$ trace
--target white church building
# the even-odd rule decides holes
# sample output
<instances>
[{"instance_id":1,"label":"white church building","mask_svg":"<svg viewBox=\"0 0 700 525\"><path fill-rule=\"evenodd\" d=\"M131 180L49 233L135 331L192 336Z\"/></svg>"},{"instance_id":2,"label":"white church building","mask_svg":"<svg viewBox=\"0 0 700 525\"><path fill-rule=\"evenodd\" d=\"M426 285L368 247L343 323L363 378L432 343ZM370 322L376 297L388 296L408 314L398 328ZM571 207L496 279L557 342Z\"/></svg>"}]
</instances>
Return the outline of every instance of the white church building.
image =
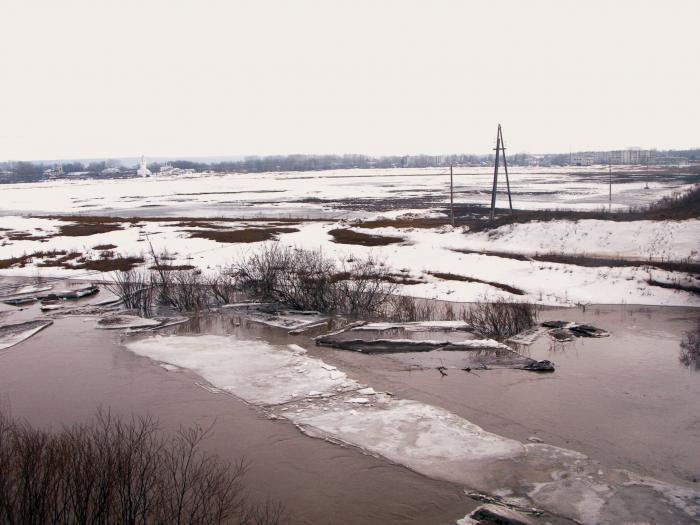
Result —
<instances>
[{"instance_id":1,"label":"white church building","mask_svg":"<svg viewBox=\"0 0 700 525\"><path fill-rule=\"evenodd\" d=\"M145 177L151 176L152 172L147 168L146 162L143 155L139 164L139 167L136 172L138 176Z\"/></svg>"}]
</instances>

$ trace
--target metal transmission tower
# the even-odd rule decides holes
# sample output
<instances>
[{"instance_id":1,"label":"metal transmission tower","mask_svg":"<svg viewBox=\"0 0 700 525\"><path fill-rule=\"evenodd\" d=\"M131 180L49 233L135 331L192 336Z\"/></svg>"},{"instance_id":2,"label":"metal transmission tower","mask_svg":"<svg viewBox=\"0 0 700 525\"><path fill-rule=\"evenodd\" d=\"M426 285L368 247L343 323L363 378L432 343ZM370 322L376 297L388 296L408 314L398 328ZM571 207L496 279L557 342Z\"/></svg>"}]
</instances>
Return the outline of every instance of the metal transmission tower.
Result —
<instances>
[{"instance_id":1,"label":"metal transmission tower","mask_svg":"<svg viewBox=\"0 0 700 525\"><path fill-rule=\"evenodd\" d=\"M503 164L505 172L510 210L512 214L512 203L509 180L504 142L502 134L501 125L498 124L495 161L492 193L491 202L490 219L493 220L495 211L496 198L499 164L499 159L501 152L503 157Z\"/></svg>"}]
</instances>

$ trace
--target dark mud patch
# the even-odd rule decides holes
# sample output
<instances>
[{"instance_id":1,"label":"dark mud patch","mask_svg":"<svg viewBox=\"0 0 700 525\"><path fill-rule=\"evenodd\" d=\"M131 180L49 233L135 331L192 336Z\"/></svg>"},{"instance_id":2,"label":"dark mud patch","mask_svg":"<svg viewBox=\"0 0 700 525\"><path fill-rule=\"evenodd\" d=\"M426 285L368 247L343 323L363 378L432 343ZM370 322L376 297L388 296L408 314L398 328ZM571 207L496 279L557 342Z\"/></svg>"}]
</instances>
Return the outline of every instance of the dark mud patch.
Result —
<instances>
[{"instance_id":1,"label":"dark mud patch","mask_svg":"<svg viewBox=\"0 0 700 525\"><path fill-rule=\"evenodd\" d=\"M112 250L117 248L117 246L113 244L102 244L100 245L96 245L91 249L101 251L106 250Z\"/></svg>"},{"instance_id":2,"label":"dark mud patch","mask_svg":"<svg viewBox=\"0 0 700 525\"><path fill-rule=\"evenodd\" d=\"M374 235L358 232L348 229L333 229L328 232L333 238L332 242L340 244L371 246L384 246L397 243L401 243L405 241L405 238L401 237Z\"/></svg>"},{"instance_id":3,"label":"dark mud patch","mask_svg":"<svg viewBox=\"0 0 700 525\"><path fill-rule=\"evenodd\" d=\"M269 228L252 228L237 230L186 230L189 234L190 238L202 238L222 243L250 243L259 242L276 239L279 234L286 233L292 233L300 231L296 228L286 227L271 227Z\"/></svg>"},{"instance_id":4,"label":"dark mud patch","mask_svg":"<svg viewBox=\"0 0 700 525\"><path fill-rule=\"evenodd\" d=\"M445 280L486 284L502 290L515 295L525 295L525 292L521 289L506 284L490 281L451 273L433 272L426 272L430 275L440 279Z\"/></svg>"}]
</instances>

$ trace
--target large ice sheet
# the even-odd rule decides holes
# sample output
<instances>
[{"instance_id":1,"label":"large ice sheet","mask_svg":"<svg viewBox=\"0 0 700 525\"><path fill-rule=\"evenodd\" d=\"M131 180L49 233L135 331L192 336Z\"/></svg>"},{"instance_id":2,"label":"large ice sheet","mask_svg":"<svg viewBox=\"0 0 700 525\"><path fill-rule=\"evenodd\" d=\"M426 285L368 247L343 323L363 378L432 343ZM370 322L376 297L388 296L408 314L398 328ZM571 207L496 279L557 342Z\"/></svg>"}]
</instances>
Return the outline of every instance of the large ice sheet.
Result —
<instances>
[{"instance_id":1,"label":"large ice sheet","mask_svg":"<svg viewBox=\"0 0 700 525\"><path fill-rule=\"evenodd\" d=\"M308 396L309 392L330 393L359 386L354 381L350 380L341 372L324 368L323 361L305 355L288 347L269 344L258 340L240 340L227 336L203 335L179 337L158 336L127 343L129 350L152 359L193 370L216 386L252 403L269 405L283 403Z\"/></svg>"},{"instance_id":2,"label":"large ice sheet","mask_svg":"<svg viewBox=\"0 0 700 525\"><path fill-rule=\"evenodd\" d=\"M27 339L47 327L54 323L50 320L34 320L18 323L4 325L0 326L0 350L11 347Z\"/></svg>"}]
</instances>

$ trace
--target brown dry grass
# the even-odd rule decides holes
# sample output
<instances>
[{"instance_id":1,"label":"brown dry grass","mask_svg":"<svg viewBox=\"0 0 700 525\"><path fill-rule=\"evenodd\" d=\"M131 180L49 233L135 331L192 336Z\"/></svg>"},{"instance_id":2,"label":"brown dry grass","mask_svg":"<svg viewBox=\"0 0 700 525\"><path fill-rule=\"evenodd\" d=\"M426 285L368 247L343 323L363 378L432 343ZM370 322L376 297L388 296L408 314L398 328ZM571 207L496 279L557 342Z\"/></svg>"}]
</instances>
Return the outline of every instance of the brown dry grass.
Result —
<instances>
[{"instance_id":1,"label":"brown dry grass","mask_svg":"<svg viewBox=\"0 0 700 525\"><path fill-rule=\"evenodd\" d=\"M516 287L496 282L483 280L476 278L450 273L433 272L426 272L430 275L440 279L446 280L486 284L510 293L516 295L525 295L524 291Z\"/></svg>"},{"instance_id":2,"label":"brown dry grass","mask_svg":"<svg viewBox=\"0 0 700 525\"><path fill-rule=\"evenodd\" d=\"M86 260L77 264L63 267L70 269L81 269L98 271L102 272L117 271L128 271L140 264L144 263L144 259L140 257L123 257L119 256L114 258L104 259Z\"/></svg>"},{"instance_id":3,"label":"brown dry grass","mask_svg":"<svg viewBox=\"0 0 700 525\"><path fill-rule=\"evenodd\" d=\"M195 266L186 264L184 265L173 265L161 264L159 265L154 265L149 267L150 270L163 271L186 271L195 269Z\"/></svg>"},{"instance_id":4,"label":"brown dry grass","mask_svg":"<svg viewBox=\"0 0 700 525\"><path fill-rule=\"evenodd\" d=\"M25 232L11 231L7 235L8 240L17 241L21 241L25 240L46 242L50 238L54 236L53 234L46 234L44 235L40 234L36 234L29 232Z\"/></svg>"},{"instance_id":5,"label":"brown dry grass","mask_svg":"<svg viewBox=\"0 0 700 525\"><path fill-rule=\"evenodd\" d=\"M400 243L406 240L402 237L385 236L366 234L347 229L333 229L328 232L333 238L333 242L340 244L371 246L384 246L396 243Z\"/></svg>"},{"instance_id":6,"label":"brown dry grass","mask_svg":"<svg viewBox=\"0 0 700 525\"><path fill-rule=\"evenodd\" d=\"M64 250L54 250L50 251L41 251L30 254L24 254L21 256L4 259L0 259L0 269L8 269L15 266L22 268L36 258L51 258L65 255L68 253Z\"/></svg>"},{"instance_id":7,"label":"brown dry grass","mask_svg":"<svg viewBox=\"0 0 700 525\"><path fill-rule=\"evenodd\" d=\"M87 236L115 231L123 229L123 226L117 222L77 222L77 223L62 225L60 226L58 235L63 236L70 236L74 237L81 236Z\"/></svg>"},{"instance_id":8,"label":"brown dry grass","mask_svg":"<svg viewBox=\"0 0 700 525\"><path fill-rule=\"evenodd\" d=\"M414 219L381 219L361 222L353 226L360 228L372 229L385 227L402 228L433 228L449 224L449 220L437 218L436 219L420 218Z\"/></svg>"},{"instance_id":9,"label":"brown dry grass","mask_svg":"<svg viewBox=\"0 0 700 525\"><path fill-rule=\"evenodd\" d=\"M102 245L97 245L92 248L94 250L112 250L116 248L117 248L117 246L113 244L100 244Z\"/></svg>"},{"instance_id":10,"label":"brown dry grass","mask_svg":"<svg viewBox=\"0 0 700 525\"><path fill-rule=\"evenodd\" d=\"M36 265L39 267L58 267L66 269L80 269L101 271L105 272L118 270L127 271L138 265L143 263L144 259L140 257L129 257L115 256L108 252L103 253L100 259L91 260L86 258L83 254L74 251L70 252L63 250L55 250L51 251L41 251L12 258L0 260L0 269L8 269L14 267L24 267L36 259L43 259ZM109 257L104 255L109 253Z\"/></svg>"},{"instance_id":11,"label":"brown dry grass","mask_svg":"<svg viewBox=\"0 0 700 525\"><path fill-rule=\"evenodd\" d=\"M191 238L203 238L222 243L248 243L259 242L276 239L278 234L285 233L292 233L300 230L288 227L272 227L270 228L252 228L237 230L187 230Z\"/></svg>"}]
</instances>

